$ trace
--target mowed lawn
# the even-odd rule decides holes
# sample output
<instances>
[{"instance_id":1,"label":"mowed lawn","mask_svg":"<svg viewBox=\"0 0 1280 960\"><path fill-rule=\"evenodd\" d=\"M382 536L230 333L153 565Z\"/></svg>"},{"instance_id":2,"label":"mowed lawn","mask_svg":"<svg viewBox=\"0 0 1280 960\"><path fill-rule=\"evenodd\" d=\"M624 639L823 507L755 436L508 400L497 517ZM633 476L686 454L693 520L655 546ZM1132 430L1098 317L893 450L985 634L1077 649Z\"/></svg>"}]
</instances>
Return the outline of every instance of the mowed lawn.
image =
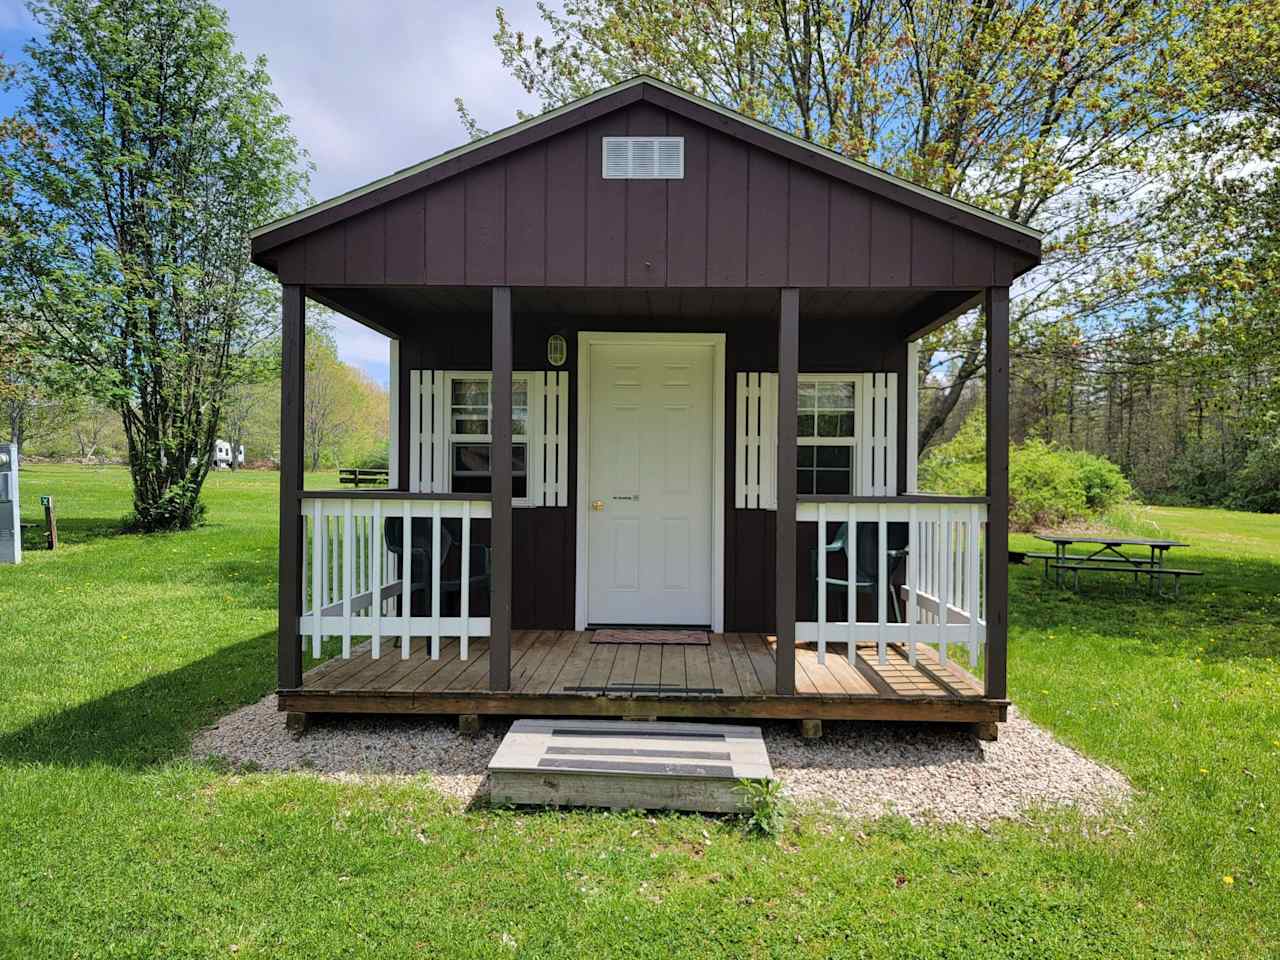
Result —
<instances>
[{"instance_id":1,"label":"mowed lawn","mask_svg":"<svg viewBox=\"0 0 1280 960\"><path fill-rule=\"evenodd\" d=\"M749 838L735 821L700 817L478 810L459 813L420 780L360 784L229 770L185 759L194 730L274 687L276 475L214 475L207 488L209 523L194 532L146 538L113 533L129 505L127 474L121 469L31 466L23 473L24 516L38 520L40 494L55 495L64 545L55 554L31 549L22 568L0 568L0 954L27 957L802 957L1256 957L1276 955L1280 926L1280 518L1204 510L1152 510L1149 521L1194 543L1173 562L1206 570L1177 603L1149 598L1122 582L1089 580L1079 597L1043 583L1037 566L1013 571L1010 686L1020 708L1068 742L1127 773L1139 793L1131 806L1100 821L1051 812L988 829L915 829L893 818L855 825L812 813L795 819L780 842Z\"/></svg>"}]
</instances>

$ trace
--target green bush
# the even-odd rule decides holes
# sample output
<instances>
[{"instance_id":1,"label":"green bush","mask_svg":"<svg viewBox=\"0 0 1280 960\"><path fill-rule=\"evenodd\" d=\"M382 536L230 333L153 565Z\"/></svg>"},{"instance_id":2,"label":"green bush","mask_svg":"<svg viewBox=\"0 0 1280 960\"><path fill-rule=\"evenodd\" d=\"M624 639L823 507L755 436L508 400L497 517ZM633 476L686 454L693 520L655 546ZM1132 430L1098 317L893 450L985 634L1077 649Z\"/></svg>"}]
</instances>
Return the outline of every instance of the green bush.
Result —
<instances>
[{"instance_id":1,"label":"green bush","mask_svg":"<svg viewBox=\"0 0 1280 960\"><path fill-rule=\"evenodd\" d=\"M1134 491L1115 463L1086 452L1062 450L1036 438L1010 446L1010 522L1013 529L1023 530L1060 525L1072 521L1094 518L1130 499ZM952 440L927 453L919 468L921 490L958 495L982 495L985 491L985 425L981 416L971 416Z\"/></svg>"},{"instance_id":2,"label":"green bush","mask_svg":"<svg viewBox=\"0 0 1280 960\"><path fill-rule=\"evenodd\" d=\"M1224 504L1232 509L1271 513L1280 513L1280 440L1272 440L1253 447L1247 454L1242 467L1231 480L1230 491Z\"/></svg>"}]
</instances>

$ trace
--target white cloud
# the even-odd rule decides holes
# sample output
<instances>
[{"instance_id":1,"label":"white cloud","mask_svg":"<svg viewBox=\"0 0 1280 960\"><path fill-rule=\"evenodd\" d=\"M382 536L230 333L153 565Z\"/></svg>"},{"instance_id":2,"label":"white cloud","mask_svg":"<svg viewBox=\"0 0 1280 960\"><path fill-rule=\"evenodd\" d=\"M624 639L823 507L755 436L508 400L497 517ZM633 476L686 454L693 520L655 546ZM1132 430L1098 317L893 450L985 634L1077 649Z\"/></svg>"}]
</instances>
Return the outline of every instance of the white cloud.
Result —
<instances>
[{"instance_id":1,"label":"white cloud","mask_svg":"<svg viewBox=\"0 0 1280 960\"><path fill-rule=\"evenodd\" d=\"M454 108L454 97L462 97L481 125L494 130L515 121L517 109L533 110L537 105L503 69L491 39L496 27L492 4L412 0L353 2L349 0L230 0L226 5L239 48L249 56L265 54L276 91L292 121L292 129L316 165L311 188L317 200L331 197L459 145L466 139ZM339 316L332 327L340 356L385 385L389 379L387 338ZM512 21L536 30L537 12L532 0L509 0L504 5Z\"/></svg>"}]
</instances>

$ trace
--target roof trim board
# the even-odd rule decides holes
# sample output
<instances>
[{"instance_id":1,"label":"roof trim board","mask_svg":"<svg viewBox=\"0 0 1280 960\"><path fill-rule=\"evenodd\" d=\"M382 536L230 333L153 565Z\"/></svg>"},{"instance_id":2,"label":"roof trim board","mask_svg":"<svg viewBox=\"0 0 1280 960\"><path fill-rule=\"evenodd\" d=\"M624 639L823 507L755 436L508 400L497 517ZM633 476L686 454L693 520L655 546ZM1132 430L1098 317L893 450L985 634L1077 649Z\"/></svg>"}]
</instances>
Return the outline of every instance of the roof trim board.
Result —
<instances>
[{"instance_id":1,"label":"roof trim board","mask_svg":"<svg viewBox=\"0 0 1280 960\"><path fill-rule=\"evenodd\" d=\"M1038 258L1042 232L841 155L646 76L639 76L466 144L258 228L250 233L255 256L325 227L582 124L642 99L746 142L963 229L967 229Z\"/></svg>"}]
</instances>

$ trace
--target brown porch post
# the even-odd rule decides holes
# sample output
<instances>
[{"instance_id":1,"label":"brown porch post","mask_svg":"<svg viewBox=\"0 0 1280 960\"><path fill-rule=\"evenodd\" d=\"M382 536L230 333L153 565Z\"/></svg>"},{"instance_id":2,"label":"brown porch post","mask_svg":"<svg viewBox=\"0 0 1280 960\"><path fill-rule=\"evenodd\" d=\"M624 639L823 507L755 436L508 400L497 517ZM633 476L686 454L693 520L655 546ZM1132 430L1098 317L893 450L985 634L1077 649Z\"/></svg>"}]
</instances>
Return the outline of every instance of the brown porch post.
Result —
<instances>
[{"instance_id":1,"label":"brown porch post","mask_svg":"<svg viewBox=\"0 0 1280 960\"><path fill-rule=\"evenodd\" d=\"M305 311L304 287L298 285L282 285L282 343L279 549L278 586L278 688L283 689L299 688L302 683L302 659L298 629L302 600L300 569L302 543L299 492L302 488L303 452L303 418Z\"/></svg>"},{"instance_id":2,"label":"brown porch post","mask_svg":"<svg viewBox=\"0 0 1280 960\"><path fill-rule=\"evenodd\" d=\"M987 439L986 462L986 486L989 503L986 545L986 656L985 693L988 698L1002 699L1007 696L1008 578L1009 434L1009 290L1007 286L986 288L984 308L987 326L987 366L986 417Z\"/></svg>"},{"instance_id":3,"label":"brown porch post","mask_svg":"<svg viewBox=\"0 0 1280 960\"><path fill-rule=\"evenodd\" d=\"M799 291L794 287L780 290L780 307L778 331L778 378L776 483L775 590L775 627L776 641L775 662L776 692L780 695L794 695L795 685L796 554L797 416L798 390Z\"/></svg>"},{"instance_id":4,"label":"brown porch post","mask_svg":"<svg viewBox=\"0 0 1280 960\"><path fill-rule=\"evenodd\" d=\"M489 686L491 690L508 690L510 686L512 543L512 386L513 343L510 287L494 287L492 293L492 337L491 358L492 374L491 469L492 473L491 612L491 629L489 645Z\"/></svg>"}]
</instances>

